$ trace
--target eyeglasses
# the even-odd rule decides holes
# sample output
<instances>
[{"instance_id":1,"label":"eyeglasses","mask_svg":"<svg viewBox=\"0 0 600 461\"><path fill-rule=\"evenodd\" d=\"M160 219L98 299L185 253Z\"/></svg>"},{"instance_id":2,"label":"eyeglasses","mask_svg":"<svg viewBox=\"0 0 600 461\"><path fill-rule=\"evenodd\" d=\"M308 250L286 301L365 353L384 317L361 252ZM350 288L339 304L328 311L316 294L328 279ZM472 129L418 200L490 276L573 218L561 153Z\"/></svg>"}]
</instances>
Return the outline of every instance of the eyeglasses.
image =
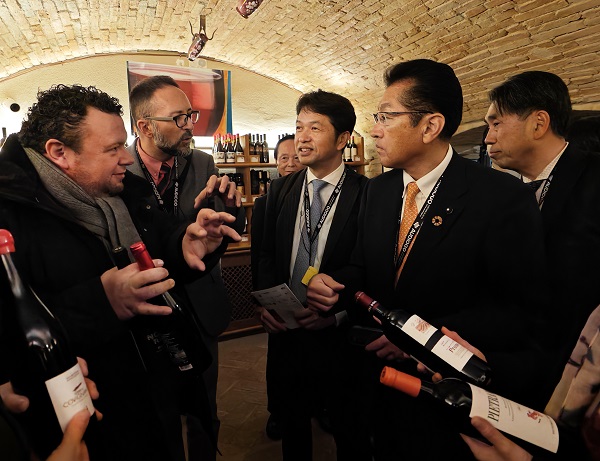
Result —
<instances>
[{"instance_id":1,"label":"eyeglasses","mask_svg":"<svg viewBox=\"0 0 600 461\"><path fill-rule=\"evenodd\" d=\"M389 118L396 116L408 114L430 114L434 112L428 111L414 111L392 112L387 112L381 111L374 114L372 114L374 119L375 123L380 123L384 126L386 126Z\"/></svg>"},{"instance_id":2,"label":"eyeglasses","mask_svg":"<svg viewBox=\"0 0 600 461\"><path fill-rule=\"evenodd\" d=\"M178 128L184 128L187 124L190 119L193 125L198 122L199 118L200 111L194 110L196 111L191 111L186 114L180 114L173 117L143 117L147 120L164 121L174 121Z\"/></svg>"}]
</instances>

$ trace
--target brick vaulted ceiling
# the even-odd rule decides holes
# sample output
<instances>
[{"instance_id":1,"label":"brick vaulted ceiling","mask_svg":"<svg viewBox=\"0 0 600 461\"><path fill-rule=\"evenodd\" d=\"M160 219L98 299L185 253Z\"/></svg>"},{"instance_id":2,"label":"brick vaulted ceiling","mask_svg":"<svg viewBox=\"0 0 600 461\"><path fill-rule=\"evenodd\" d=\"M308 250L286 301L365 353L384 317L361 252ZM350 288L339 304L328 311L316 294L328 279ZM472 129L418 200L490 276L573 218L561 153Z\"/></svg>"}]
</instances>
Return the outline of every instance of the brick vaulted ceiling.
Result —
<instances>
[{"instance_id":1,"label":"brick vaulted ceiling","mask_svg":"<svg viewBox=\"0 0 600 461\"><path fill-rule=\"evenodd\" d=\"M189 19L197 30L200 13L206 14L208 35L216 28L215 37L202 52L204 56L271 77L297 90L304 91L322 88L348 96L361 113L372 113L382 93L382 71L396 61L424 57L451 64L465 89L465 123L480 121L487 107L486 91L509 75L531 69L550 70L561 76L569 86L574 103L583 106L600 102L600 0L434 0L430 1L412 0L265 0L256 12L245 20L235 10L236 0L0 0L0 80L41 65L99 54L142 51L186 52L191 39ZM360 116L357 129L368 130L371 122Z\"/></svg>"}]
</instances>

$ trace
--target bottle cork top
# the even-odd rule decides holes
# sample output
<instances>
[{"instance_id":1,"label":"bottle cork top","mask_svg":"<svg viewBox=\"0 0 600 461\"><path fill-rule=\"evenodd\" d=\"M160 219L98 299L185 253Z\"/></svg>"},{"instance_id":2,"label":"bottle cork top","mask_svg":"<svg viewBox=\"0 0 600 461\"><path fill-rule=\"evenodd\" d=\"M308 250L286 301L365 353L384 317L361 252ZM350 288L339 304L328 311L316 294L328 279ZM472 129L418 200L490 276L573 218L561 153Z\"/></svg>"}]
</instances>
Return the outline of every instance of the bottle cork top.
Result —
<instances>
[{"instance_id":1,"label":"bottle cork top","mask_svg":"<svg viewBox=\"0 0 600 461\"><path fill-rule=\"evenodd\" d=\"M14 239L12 235L9 231L4 229L0 229L0 254L6 254L15 252Z\"/></svg>"},{"instance_id":2,"label":"bottle cork top","mask_svg":"<svg viewBox=\"0 0 600 461\"><path fill-rule=\"evenodd\" d=\"M359 291L355 293L355 302L363 306L364 307L369 308L373 302L374 300L363 292Z\"/></svg>"},{"instance_id":3,"label":"bottle cork top","mask_svg":"<svg viewBox=\"0 0 600 461\"><path fill-rule=\"evenodd\" d=\"M386 366L384 367L380 376L380 382L385 385L401 391L413 397L417 397L419 395L421 388L421 380L415 377Z\"/></svg>"}]
</instances>

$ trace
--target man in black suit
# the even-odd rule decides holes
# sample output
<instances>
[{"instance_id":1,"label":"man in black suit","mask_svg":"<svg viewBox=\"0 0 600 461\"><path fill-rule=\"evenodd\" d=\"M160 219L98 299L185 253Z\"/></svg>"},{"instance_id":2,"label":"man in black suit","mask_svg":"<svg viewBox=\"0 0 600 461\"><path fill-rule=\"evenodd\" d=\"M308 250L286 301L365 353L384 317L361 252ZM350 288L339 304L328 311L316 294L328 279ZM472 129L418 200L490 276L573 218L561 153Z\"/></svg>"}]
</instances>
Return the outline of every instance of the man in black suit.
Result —
<instances>
[{"instance_id":1,"label":"man in black suit","mask_svg":"<svg viewBox=\"0 0 600 461\"><path fill-rule=\"evenodd\" d=\"M599 152L591 152L570 146L565 140L571 115L571 102L566 84L555 74L539 71L529 71L514 76L490 92L490 106L485 117L490 129L486 139L493 162L502 168L514 170L521 174L524 181L534 188L544 225L549 280L560 316L555 325L560 327L559 356L556 361L557 371L561 371L589 315L600 303L600 290L597 284L600 277L600 157Z\"/></svg>"},{"instance_id":2,"label":"man in black suit","mask_svg":"<svg viewBox=\"0 0 600 461\"><path fill-rule=\"evenodd\" d=\"M199 114L192 108L186 95L171 77L160 75L146 78L135 85L130 94L131 112L138 136L128 149L133 158L133 163L127 167L137 181L145 186L147 206L158 206L177 219L194 220L200 206L228 212L236 217L236 222L232 227L241 234L245 223L245 212L241 204L241 196L226 176L219 178L212 155L189 147L193 134L193 124L198 121ZM232 306L225 289L219 261L210 271L191 283L185 284L185 292L198 318L204 341L211 354L212 362L203 375L211 409L214 433L218 435L220 424L217 414L216 401L218 370L218 336L228 327L231 317ZM216 459L216 448L204 434L198 437L190 436L202 430L195 419L188 417L189 449L190 456L206 460Z\"/></svg>"},{"instance_id":3,"label":"man in black suit","mask_svg":"<svg viewBox=\"0 0 600 461\"><path fill-rule=\"evenodd\" d=\"M400 308L417 315L439 328L444 326L457 331L485 354L493 372L491 388L504 396L535 407L537 393L523 377L538 374L539 355L534 336L542 283L542 274L529 268L523 261L543 261L544 255L540 240L541 220L530 190L514 178L459 157L448 143L462 119L462 88L452 69L444 64L422 59L399 63L385 73L386 89L380 102L371 134L383 166L393 169L370 181L364 191L359 216L357 242L350 265L329 275L319 274L311 280L307 294L310 308L328 311L339 299L337 292L345 288L343 296L362 290L389 308ZM382 386L374 388L374 427L375 460L396 459L441 459L449 454L454 459L469 459L471 455L450 422L441 417L433 403L414 399ZM383 336L366 346L366 351L382 360L371 371L374 382L384 362L410 373L417 373L414 362ZM363 312L356 312L357 322L373 321ZM418 232L401 232L407 217L412 212L408 227Z\"/></svg>"},{"instance_id":4,"label":"man in black suit","mask_svg":"<svg viewBox=\"0 0 600 461\"><path fill-rule=\"evenodd\" d=\"M354 128L356 118L352 104L343 96L319 90L302 96L297 103L295 145L300 161L307 169L273 181L268 194L258 284L263 289L287 282L300 301L306 302L306 287L299 279L309 275L311 271L333 270L346 264L356 236L356 222L361 194L367 179L343 165L342 151ZM264 309L259 309L263 325L278 341L269 344L279 348L277 356L286 359L278 361L281 386L282 451L284 460L312 460L311 418L316 406L325 401L330 412L333 434L336 441L338 460L370 460L369 443L366 431L361 431L361 421L348 416L355 406L347 404L353 381L343 383L348 357L345 339L344 312L339 311L327 318L307 308L296 316L300 328L288 329Z\"/></svg>"}]
</instances>

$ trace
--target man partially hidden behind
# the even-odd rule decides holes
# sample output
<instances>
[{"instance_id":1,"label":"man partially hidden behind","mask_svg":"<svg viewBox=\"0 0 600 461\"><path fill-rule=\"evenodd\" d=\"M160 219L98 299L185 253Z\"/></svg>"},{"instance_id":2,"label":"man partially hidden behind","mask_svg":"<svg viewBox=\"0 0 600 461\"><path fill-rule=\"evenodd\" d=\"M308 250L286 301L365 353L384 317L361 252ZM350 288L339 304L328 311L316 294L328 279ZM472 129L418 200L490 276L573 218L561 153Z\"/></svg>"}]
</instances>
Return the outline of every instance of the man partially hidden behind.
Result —
<instances>
[{"instance_id":1,"label":"man partially hidden behind","mask_svg":"<svg viewBox=\"0 0 600 461\"><path fill-rule=\"evenodd\" d=\"M118 100L93 87L58 85L38 93L37 102L31 107L18 135L9 136L0 153L0 227L12 231L18 252L14 254L19 271L66 328L76 354L86 359L101 393L96 405L104 414L96 438L87 441L91 459L179 461L185 460L181 432L180 415L205 405L206 397L189 386L189 382L174 370L159 375L151 373L144 368L165 363L159 356L145 356L142 363L130 331L137 316L162 316L172 314L168 306L151 304L146 301L175 287L174 279L185 281L193 279L216 263L227 243L226 236L239 240L239 235L225 224L235 221L233 216L208 209L201 210L195 221L176 222L155 207L146 207L126 168L134 161L124 146L127 137ZM157 267L141 272L136 263L117 270L111 250L119 245L126 248L140 240L144 242ZM207 355L205 347L198 342L194 345ZM34 439L42 437L43 431L33 433Z\"/></svg>"},{"instance_id":2,"label":"man partially hidden behind","mask_svg":"<svg viewBox=\"0 0 600 461\"><path fill-rule=\"evenodd\" d=\"M160 75L146 78L134 86L130 94L130 108L138 136L127 149L135 160L127 169L135 174L134 179L145 192L144 201L149 206L160 207L175 218L194 220L200 206L230 213L238 218L232 228L241 233L245 224L245 211L241 204L241 195L227 176L219 177L212 155L190 147L194 125L199 119L199 111L193 109L186 94L180 89L174 79L168 76ZM202 338L211 353L212 363L203 375L210 403L214 434L218 434L220 424L217 414L216 398L218 371L218 337L227 327L231 318L232 306L226 292L219 263L199 279L185 285L185 291L200 322ZM198 458L208 461L216 458L216 447L210 443L210 436L203 439L192 437L187 441L191 459ZM188 429L192 432L198 429L198 422L193 418L187 417Z\"/></svg>"}]
</instances>

